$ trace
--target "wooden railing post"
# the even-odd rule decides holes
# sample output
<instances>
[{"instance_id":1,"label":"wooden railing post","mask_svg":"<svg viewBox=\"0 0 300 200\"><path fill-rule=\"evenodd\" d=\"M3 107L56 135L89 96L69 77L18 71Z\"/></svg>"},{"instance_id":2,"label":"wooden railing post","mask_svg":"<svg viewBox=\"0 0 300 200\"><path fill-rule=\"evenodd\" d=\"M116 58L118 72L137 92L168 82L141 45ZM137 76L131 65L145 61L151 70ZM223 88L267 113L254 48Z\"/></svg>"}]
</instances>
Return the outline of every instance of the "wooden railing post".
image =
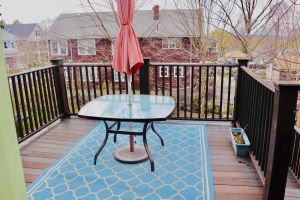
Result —
<instances>
[{"instance_id":1,"label":"wooden railing post","mask_svg":"<svg viewBox=\"0 0 300 200\"><path fill-rule=\"evenodd\" d=\"M243 66L247 67L248 65L249 59L245 58L241 59L238 59L238 63L239 67Z\"/></svg>"},{"instance_id":2,"label":"wooden railing post","mask_svg":"<svg viewBox=\"0 0 300 200\"><path fill-rule=\"evenodd\" d=\"M241 84L240 86L241 81L239 81L241 78L241 67L243 66L247 66L247 65L249 61L248 59L239 59L238 62L238 72L236 80L235 99L234 97L234 109L233 124L236 128L237 124L237 122L239 118L238 115L239 103L239 99Z\"/></svg>"},{"instance_id":3,"label":"wooden railing post","mask_svg":"<svg viewBox=\"0 0 300 200\"><path fill-rule=\"evenodd\" d=\"M266 172L265 187L265 199L270 200L284 199L287 178L290 159L292 144L294 127L295 119L295 112L299 87L297 86L275 84L275 91L273 111L271 133L268 154L268 159Z\"/></svg>"},{"instance_id":4,"label":"wooden railing post","mask_svg":"<svg viewBox=\"0 0 300 200\"><path fill-rule=\"evenodd\" d=\"M56 66L55 70L54 79L57 95L57 103L60 115L61 114L63 114L64 117L68 117L70 114L69 108L68 101L66 86L64 74L63 59L55 59L51 60L52 65L54 65Z\"/></svg>"},{"instance_id":5,"label":"wooden railing post","mask_svg":"<svg viewBox=\"0 0 300 200\"><path fill-rule=\"evenodd\" d=\"M149 58L145 58L144 60L144 64L143 65L140 69L139 75L140 77L140 94L150 94L149 77L150 79L149 74L149 68L150 70L149 66L150 62Z\"/></svg>"}]
</instances>

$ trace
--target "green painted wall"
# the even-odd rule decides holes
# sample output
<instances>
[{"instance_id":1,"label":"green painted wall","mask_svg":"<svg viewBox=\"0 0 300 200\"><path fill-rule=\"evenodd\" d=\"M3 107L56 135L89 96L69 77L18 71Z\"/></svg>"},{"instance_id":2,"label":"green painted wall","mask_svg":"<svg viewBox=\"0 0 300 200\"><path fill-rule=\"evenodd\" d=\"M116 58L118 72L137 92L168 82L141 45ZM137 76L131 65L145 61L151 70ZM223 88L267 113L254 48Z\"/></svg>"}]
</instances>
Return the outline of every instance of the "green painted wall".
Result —
<instances>
[{"instance_id":1,"label":"green painted wall","mask_svg":"<svg viewBox=\"0 0 300 200\"><path fill-rule=\"evenodd\" d=\"M20 155L19 146L17 142L17 138L13 115L12 107L11 102L9 90L5 62L3 54L2 39L0 34L0 200L26 200L27 198L26 188L24 178Z\"/></svg>"}]
</instances>

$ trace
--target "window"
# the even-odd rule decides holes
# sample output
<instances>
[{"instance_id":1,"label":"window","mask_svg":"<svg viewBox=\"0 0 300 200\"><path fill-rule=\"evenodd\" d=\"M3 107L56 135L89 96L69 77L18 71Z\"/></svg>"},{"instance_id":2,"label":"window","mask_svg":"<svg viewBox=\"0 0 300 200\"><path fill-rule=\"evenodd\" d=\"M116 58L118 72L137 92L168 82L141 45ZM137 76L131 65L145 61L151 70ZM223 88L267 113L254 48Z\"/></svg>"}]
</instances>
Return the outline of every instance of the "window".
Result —
<instances>
[{"instance_id":1,"label":"window","mask_svg":"<svg viewBox=\"0 0 300 200\"><path fill-rule=\"evenodd\" d=\"M12 41L10 43L11 48L15 49L13 48L15 48L15 43L16 42Z\"/></svg>"},{"instance_id":2,"label":"window","mask_svg":"<svg viewBox=\"0 0 300 200\"><path fill-rule=\"evenodd\" d=\"M13 41L3 41L3 48L6 50L11 50L15 48L15 42Z\"/></svg>"},{"instance_id":3,"label":"window","mask_svg":"<svg viewBox=\"0 0 300 200\"><path fill-rule=\"evenodd\" d=\"M183 67L179 67L179 73L178 77L184 77L184 71ZM175 78L177 78L177 66L176 67L175 65L174 70L173 72L175 73L173 73Z\"/></svg>"},{"instance_id":4,"label":"window","mask_svg":"<svg viewBox=\"0 0 300 200\"><path fill-rule=\"evenodd\" d=\"M159 77L169 77L169 66L160 66L159 69Z\"/></svg>"},{"instance_id":5,"label":"window","mask_svg":"<svg viewBox=\"0 0 300 200\"><path fill-rule=\"evenodd\" d=\"M119 82L119 78L118 73L117 71L114 71L114 82ZM120 76L121 82L125 82L125 78L121 73Z\"/></svg>"},{"instance_id":6,"label":"window","mask_svg":"<svg viewBox=\"0 0 300 200\"><path fill-rule=\"evenodd\" d=\"M68 41L51 41L51 44L52 54L57 55L68 55L67 42Z\"/></svg>"},{"instance_id":7,"label":"window","mask_svg":"<svg viewBox=\"0 0 300 200\"><path fill-rule=\"evenodd\" d=\"M4 49L8 49L8 41L4 41L3 43L4 47Z\"/></svg>"},{"instance_id":8,"label":"window","mask_svg":"<svg viewBox=\"0 0 300 200\"><path fill-rule=\"evenodd\" d=\"M162 41L162 48L165 49L181 49L182 47L182 43L181 38L163 38Z\"/></svg>"},{"instance_id":9,"label":"window","mask_svg":"<svg viewBox=\"0 0 300 200\"><path fill-rule=\"evenodd\" d=\"M85 39L83 40L77 40L78 42L78 55L96 55L96 44L95 39Z\"/></svg>"}]
</instances>

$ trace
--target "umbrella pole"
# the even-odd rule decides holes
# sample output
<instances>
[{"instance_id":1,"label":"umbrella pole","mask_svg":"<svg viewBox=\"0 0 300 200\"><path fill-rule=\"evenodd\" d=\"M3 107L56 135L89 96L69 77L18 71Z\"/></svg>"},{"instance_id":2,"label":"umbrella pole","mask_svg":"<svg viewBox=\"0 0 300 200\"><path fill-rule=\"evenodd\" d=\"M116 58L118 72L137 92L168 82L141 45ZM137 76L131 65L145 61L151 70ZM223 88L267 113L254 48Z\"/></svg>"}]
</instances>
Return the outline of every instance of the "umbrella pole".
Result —
<instances>
[{"instance_id":1,"label":"umbrella pole","mask_svg":"<svg viewBox=\"0 0 300 200\"><path fill-rule=\"evenodd\" d=\"M132 75L130 74L129 73L128 80L129 78L128 82L128 86L129 100L129 104L127 105L132 106L132 96L133 98L132 91ZM130 140L130 152L134 152L134 136L132 135L128 136L131 138L129 138ZM129 122L129 129L131 132L132 128L132 124L133 123Z\"/></svg>"}]
</instances>

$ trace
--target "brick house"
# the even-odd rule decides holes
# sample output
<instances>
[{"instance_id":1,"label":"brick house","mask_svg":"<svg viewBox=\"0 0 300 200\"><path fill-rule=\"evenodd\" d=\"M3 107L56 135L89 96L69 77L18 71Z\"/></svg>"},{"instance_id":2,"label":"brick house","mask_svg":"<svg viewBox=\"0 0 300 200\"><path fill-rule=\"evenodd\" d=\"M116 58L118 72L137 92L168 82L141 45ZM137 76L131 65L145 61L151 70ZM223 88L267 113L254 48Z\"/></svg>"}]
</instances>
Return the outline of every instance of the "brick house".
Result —
<instances>
[{"instance_id":1,"label":"brick house","mask_svg":"<svg viewBox=\"0 0 300 200\"><path fill-rule=\"evenodd\" d=\"M114 49L114 42L118 32L118 27L115 16L113 12L102 12L100 13L84 13L62 14L55 20L48 34L48 39L51 50L51 56L64 58L64 62L85 63L90 63L94 62L101 63L111 63ZM137 10L135 18L134 25L137 35L143 56L149 58L153 62L181 63L200 62L191 43L189 36L184 30L184 25L178 21L178 10L159 10L159 6L155 5L152 10ZM162 78L164 73L166 78L173 76L173 82L176 82L176 70L169 71L169 67L159 67L158 78ZM210 54L212 58L216 59L216 43L212 40ZM180 79L183 79L183 68L180 66ZM193 13L189 10L183 11L187 16ZM117 74L114 74L114 81L118 82ZM190 71L187 71L187 77L190 77ZM154 75L154 68L149 72ZM189 19L187 23L193 23ZM102 19L101 23L98 18ZM88 71L89 75L92 72ZM155 86L151 85L152 89Z\"/></svg>"}]
</instances>

